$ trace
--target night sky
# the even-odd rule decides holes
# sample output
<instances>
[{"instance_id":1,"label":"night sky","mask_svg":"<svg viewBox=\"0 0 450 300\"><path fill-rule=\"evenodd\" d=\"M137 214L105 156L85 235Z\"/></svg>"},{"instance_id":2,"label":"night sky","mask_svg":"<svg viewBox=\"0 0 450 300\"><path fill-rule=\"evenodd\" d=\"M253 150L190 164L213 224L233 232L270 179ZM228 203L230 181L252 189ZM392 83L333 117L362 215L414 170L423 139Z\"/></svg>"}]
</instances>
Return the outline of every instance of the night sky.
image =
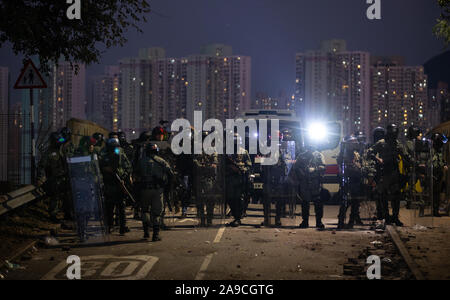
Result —
<instances>
[{"instance_id":1,"label":"night sky","mask_svg":"<svg viewBox=\"0 0 450 300\"><path fill-rule=\"evenodd\" d=\"M295 52L319 48L321 40L336 38L347 40L348 50L359 50L368 51L376 55L404 55L408 64L413 65L422 64L432 57L443 52L443 44L432 35L432 28L440 12L435 0L382 0L382 20L368 20L366 16L368 5L365 0L149 0L155 13L151 14L149 22L142 25L144 33L139 34L132 30L127 34L129 41L124 47L110 49L104 54L101 64L88 67L88 76L101 73L105 64L116 64L121 57L137 56L139 48L158 46L165 48L168 56L179 57L197 53L202 45L213 43L222 43L231 45L235 54L252 56L252 98L257 90L276 96L282 90L292 94L295 77ZM15 81L21 66L21 59L13 55L10 47L3 47L0 51L0 65L10 67L11 81Z\"/></svg>"}]
</instances>

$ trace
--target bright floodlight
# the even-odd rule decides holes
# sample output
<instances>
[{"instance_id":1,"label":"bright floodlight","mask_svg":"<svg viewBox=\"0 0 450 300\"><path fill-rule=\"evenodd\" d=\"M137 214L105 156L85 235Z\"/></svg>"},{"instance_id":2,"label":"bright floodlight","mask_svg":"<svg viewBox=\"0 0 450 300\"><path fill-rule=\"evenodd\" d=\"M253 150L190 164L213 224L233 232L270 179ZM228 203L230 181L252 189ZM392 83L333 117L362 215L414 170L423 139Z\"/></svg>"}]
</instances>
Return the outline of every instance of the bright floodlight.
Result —
<instances>
[{"instance_id":1,"label":"bright floodlight","mask_svg":"<svg viewBox=\"0 0 450 300\"><path fill-rule=\"evenodd\" d=\"M325 125L321 123L314 123L310 125L308 129L308 133L311 140L316 141L323 141L326 139L327 135L327 130Z\"/></svg>"}]
</instances>

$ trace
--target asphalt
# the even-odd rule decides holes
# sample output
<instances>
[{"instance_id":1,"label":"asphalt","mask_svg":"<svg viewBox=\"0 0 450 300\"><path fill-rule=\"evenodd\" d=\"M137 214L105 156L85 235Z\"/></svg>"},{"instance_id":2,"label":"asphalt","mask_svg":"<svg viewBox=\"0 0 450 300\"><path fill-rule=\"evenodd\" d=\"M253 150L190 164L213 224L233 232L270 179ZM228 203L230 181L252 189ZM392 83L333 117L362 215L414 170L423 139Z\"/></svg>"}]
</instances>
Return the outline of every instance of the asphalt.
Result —
<instances>
[{"instance_id":1,"label":"asphalt","mask_svg":"<svg viewBox=\"0 0 450 300\"><path fill-rule=\"evenodd\" d=\"M374 247L374 241L379 241L387 247L389 240L387 233L376 233L371 226L369 218L373 213L373 207L368 204L362 206L361 211L366 226L356 227L352 230L336 231L338 206L326 206L324 221L326 229L322 231L316 230L314 212L312 208L309 229L298 229L301 219L298 206L295 219L287 218L282 219L282 228L262 227L262 209L260 205L251 205L247 218L243 218L241 227L232 227L226 226L230 219L215 219L212 227L206 228L199 227L194 208L190 209L187 218L169 214L165 220L170 230L162 231L162 241L156 243L142 238L141 222L128 218L128 224L131 231L124 236L119 236L118 231L114 232L107 238L91 238L85 243L79 243L71 231L59 231L55 240L50 240L50 246L41 246L29 258L16 262L21 267L10 271L5 279L51 279L67 280L68 257L75 255L81 259L81 279L117 279L182 280L249 280L322 279L364 279L367 268L364 264L371 251L380 251L379 247ZM407 274L406 266L399 262L397 273L386 274L384 279L400 279ZM361 270L350 274L343 272L349 261L359 260L355 263L363 266ZM390 260L401 260L400 255L391 247L381 252Z\"/></svg>"}]
</instances>

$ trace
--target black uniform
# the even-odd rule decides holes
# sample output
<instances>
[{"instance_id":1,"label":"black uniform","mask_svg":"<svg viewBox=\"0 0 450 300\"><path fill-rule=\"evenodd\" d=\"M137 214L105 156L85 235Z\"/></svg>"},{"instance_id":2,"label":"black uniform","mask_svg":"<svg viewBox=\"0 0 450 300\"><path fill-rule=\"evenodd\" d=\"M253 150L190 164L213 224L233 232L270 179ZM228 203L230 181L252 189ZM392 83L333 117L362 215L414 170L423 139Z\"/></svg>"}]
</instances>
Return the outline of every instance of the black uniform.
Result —
<instances>
[{"instance_id":1,"label":"black uniform","mask_svg":"<svg viewBox=\"0 0 450 300\"><path fill-rule=\"evenodd\" d=\"M325 228L322 222L323 212L323 203L320 196L321 193L322 181L325 171L325 164L323 155L319 152L308 149L298 156L296 162L291 171L299 182L299 192L302 202L302 217L303 221L300 225L301 228L309 228L309 222L310 202L314 202L316 218L316 227L320 229Z\"/></svg>"}]
</instances>

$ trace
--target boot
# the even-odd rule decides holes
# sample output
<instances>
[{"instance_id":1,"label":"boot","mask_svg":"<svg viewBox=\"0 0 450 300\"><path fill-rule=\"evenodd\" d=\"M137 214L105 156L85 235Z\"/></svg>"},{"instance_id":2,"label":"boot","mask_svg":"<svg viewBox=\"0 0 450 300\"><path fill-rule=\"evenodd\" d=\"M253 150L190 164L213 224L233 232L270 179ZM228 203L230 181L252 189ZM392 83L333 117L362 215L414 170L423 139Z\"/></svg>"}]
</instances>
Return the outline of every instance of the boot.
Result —
<instances>
[{"instance_id":1,"label":"boot","mask_svg":"<svg viewBox=\"0 0 450 300\"><path fill-rule=\"evenodd\" d=\"M308 220L303 220L299 227L299 228L304 229L309 228L309 224Z\"/></svg>"},{"instance_id":2,"label":"boot","mask_svg":"<svg viewBox=\"0 0 450 300\"><path fill-rule=\"evenodd\" d=\"M340 230L345 229L345 223L343 219L339 218L337 229Z\"/></svg>"},{"instance_id":3,"label":"boot","mask_svg":"<svg viewBox=\"0 0 450 300\"><path fill-rule=\"evenodd\" d=\"M143 223L144 237L144 239L148 239L149 237L149 228L148 223Z\"/></svg>"},{"instance_id":4,"label":"boot","mask_svg":"<svg viewBox=\"0 0 450 300\"><path fill-rule=\"evenodd\" d=\"M122 236L124 236L126 232L127 232L126 227L121 227L119 231L119 235Z\"/></svg>"},{"instance_id":5,"label":"boot","mask_svg":"<svg viewBox=\"0 0 450 300\"><path fill-rule=\"evenodd\" d=\"M420 206L419 211L419 217L424 217L424 207L422 206Z\"/></svg>"},{"instance_id":6,"label":"boot","mask_svg":"<svg viewBox=\"0 0 450 300\"><path fill-rule=\"evenodd\" d=\"M230 226L233 227L237 227L241 225L241 221L238 219L236 219L230 223Z\"/></svg>"},{"instance_id":7,"label":"boot","mask_svg":"<svg viewBox=\"0 0 450 300\"><path fill-rule=\"evenodd\" d=\"M387 215L386 214L385 220L385 224L387 225L391 225L393 221L393 218L391 216Z\"/></svg>"},{"instance_id":8,"label":"boot","mask_svg":"<svg viewBox=\"0 0 450 300\"><path fill-rule=\"evenodd\" d=\"M154 242L161 241L161 238L159 234L160 230L159 226L154 226L153 229L153 234L152 241Z\"/></svg>"},{"instance_id":9,"label":"boot","mask_svg":"<svg viewBox=\"0 0 450 300\"><path fill-rule=\"evenodd\" d=\"M361 226L365 225L364 224L362 221L360 216L358 215L357 215L354 220L356 225Z\"/></svg>"},{"instance_id":10,"label":"boot","mask_svg":"<svg viewBox=\"0 0 450 300\"><path fill-rule=\"evenodd\" d=\"M204 214L202 214L199 216L200 220L200 227L206 227L206 219Z\"/></svg>"},{"instance_id":11,"label":"boot","mask_svg":"<svg viewBox=\"0 0 450 300\"><path fill-rule=\"evenodd\" d=\"M439 214L439 209L438 207L434 207L433 210L433 217L441 217L440 212Z\"/></svg>"},{"instance_id":12,"label":"boot","mask_svg":"<svg viewBox=\"0 0 450 300\"><path fill-rule=\"evenodd\" d=\"M400 221L398 217L395 217L392 222L394 224L399 227L402 227L404 224Z\"/></svg>"},{"instance_id":13,"label":"boot","mask_svg":"<svg viewBox=\"0 0 450 300\"><path fill-rule=\"evenodd\" d=\"M321 218L316 218L316 228L320 230L326 229L325 228L325 226L322 222Z\"/></svg>"},{"instance_id":14,"label":"boot","mask_svg":"<svg viewBox=\"0 0 450 300\"><path fill-rule=\"evenodd\" d=\"M354 219L350 218L348 225L347 223L347 228L349 229L353 229L354 227L355 222Z\"/></svg>"},{"instance_id":15,"label":"boot","mask_svg":"<svg viewBox=\"0 0 450 300\"><path fill-rule=\"evenodd\" d=\"M337 229L340 230L345 229L345 225L346 211L344 207L342 206L341 206L338 217L338 224Z\"/></svg>"},{"instance_id":16,"label":"boot","mask_svg":"<svg viewBox=\"0 0 450 300\"><path fill-rule=\"evenodd\" d=\"M275 226L280 227L282 226L281 219L278 217L276 217L275 220Z\"/></svg>"}]
</instances>

